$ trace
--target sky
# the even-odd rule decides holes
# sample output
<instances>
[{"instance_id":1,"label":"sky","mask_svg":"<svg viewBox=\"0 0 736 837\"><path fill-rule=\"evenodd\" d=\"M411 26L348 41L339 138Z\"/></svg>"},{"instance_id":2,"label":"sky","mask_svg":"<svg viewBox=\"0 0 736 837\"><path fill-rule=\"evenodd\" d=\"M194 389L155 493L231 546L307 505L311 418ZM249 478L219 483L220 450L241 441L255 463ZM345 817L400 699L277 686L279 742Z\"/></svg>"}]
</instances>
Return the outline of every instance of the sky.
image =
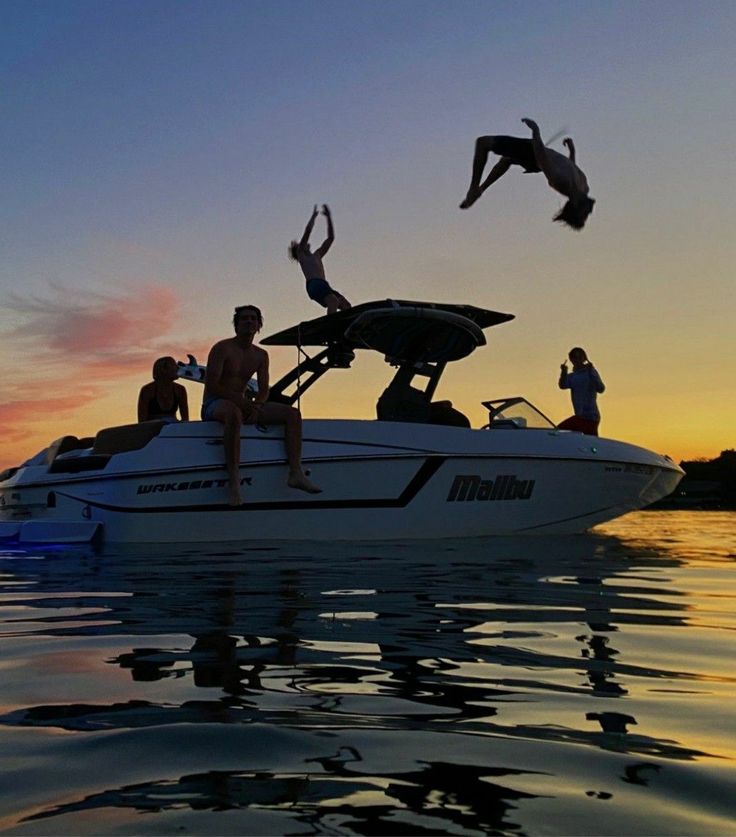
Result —
<instances>
[{"instance_id":1,"label":"sky","mask_svg":"<svg viewBox=\"0 0 736 837\"><path fill-rule=\"evenodd\" d=\"M331 205L337 238L325 261L328 281L354 303L389 298L465 303L514 314L516 319L487 331L488 345L446 370L437 392L482 425L485 399L523 394L556 422L570 415L569 393L557 389L559 366L572 346L583 345L608 387L600 399L601 433L683 459L710 457L736 445L736 364L734 267L736 263L736 2L583 2L358 0L175 0L0 0L0 349L3 365L0 405L0 467L14 466L62 434L89 436L101 427L134 422L138 392L158 355L205 358L212 343L232 334L232 307L253 302L264 310L264 336L323 313L306 295L300 269L287 258L287 243L300 236L314 203ZM485 134L529 135L520 119L534 117L546 138L564 129L575 140L578 163L588 177L596 208L581 233L551 221L564 200L538 175L512 170L467 211L457 209L468 187L474 139ZM300 403L305 417L370 418L392 372L376 354L360 353L351 370L333 370ZM295 349L270 349L272 381L292 367ZM196 413L202 388L188 382L189 397ZM313 237L319 245L326 230L320 216Z\"/></svg>"}]
</instances>

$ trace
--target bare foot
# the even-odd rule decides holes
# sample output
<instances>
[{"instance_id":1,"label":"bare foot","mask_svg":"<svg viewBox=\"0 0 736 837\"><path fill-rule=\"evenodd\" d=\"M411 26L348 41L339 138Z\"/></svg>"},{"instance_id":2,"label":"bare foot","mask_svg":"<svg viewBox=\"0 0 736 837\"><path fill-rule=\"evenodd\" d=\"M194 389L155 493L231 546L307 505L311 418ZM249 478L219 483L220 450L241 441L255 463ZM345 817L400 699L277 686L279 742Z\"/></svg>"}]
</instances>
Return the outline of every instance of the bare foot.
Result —
<instances>
[{"instance_id":1,"label":"bare foot","mask_svg":"<svg viewBox=\"0 0 736 837\"><path fill-rule=\"evenodd\" d=\"M313 494L321 493L322 489L318 487L313 483L302 473L298 473L289 476L287 483L289 487L304 491Z\"/></svg>"},{"instance_id":2,"label":"bare foot","mask_svg":"<svg viewBox=\"0 0 736 837\"><path fill-rule=\"evenodd\" d=\"M463 209L467 209L471 207L481 196L482 192L479 187L470 187L464 200L460 203L459 208Z\"/></svg>"}]
</instances>

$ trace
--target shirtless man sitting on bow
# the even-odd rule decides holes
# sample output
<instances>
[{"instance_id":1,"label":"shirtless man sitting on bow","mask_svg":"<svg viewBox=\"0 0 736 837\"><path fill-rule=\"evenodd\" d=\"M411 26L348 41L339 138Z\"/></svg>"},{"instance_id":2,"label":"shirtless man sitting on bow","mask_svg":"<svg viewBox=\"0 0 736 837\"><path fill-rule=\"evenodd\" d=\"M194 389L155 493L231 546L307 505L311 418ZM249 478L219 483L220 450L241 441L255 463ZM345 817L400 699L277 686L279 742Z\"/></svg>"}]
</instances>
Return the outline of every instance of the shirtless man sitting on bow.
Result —
<instances>
[{"instance_id":1,"label":"shirtless man sitting on bow","mask_svg":"<svg viewBox=\"0 0 736 837\"><path fill-rule=\"evenodd\" d=\"M304 475L301 464L302 421L300 412L295 408L282 404L267 402L269 387L269 357L267 352L252 343L263 322L260 310L251 304L235 308L233 320L235 337L219 341L212 348L208 357L201 416L202 420L215 420L224 424L224 446L229 488L229 505L241 506L240 476L241 424L285 424L285 442L288 471L287 483L290 487L312 493L322 492ZM252 402L245 397L247 383L255 374L258 382L258 393Z\"/></svg>"}]
</instances>

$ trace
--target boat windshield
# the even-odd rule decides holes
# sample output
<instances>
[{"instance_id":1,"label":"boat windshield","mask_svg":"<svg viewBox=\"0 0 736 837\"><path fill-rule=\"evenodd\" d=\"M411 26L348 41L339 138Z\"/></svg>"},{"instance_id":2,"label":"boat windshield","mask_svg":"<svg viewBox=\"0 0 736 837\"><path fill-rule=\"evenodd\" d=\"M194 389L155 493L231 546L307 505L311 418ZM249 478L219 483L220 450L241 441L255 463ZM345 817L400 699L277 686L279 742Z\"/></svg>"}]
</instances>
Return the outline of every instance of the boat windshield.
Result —
<instances>
[{"instance_id":1,"label":"boat windshield","mask_svg":"<svg viewBox=\"0 0 736 837\"><path fill-rule=\"evenodd\" d=\"M492 429L526 428L541 429L555 429L555 424L523 397L513 397L481 402L489 410L489 421L485 428Z\"/></svg>"}]
</instances>

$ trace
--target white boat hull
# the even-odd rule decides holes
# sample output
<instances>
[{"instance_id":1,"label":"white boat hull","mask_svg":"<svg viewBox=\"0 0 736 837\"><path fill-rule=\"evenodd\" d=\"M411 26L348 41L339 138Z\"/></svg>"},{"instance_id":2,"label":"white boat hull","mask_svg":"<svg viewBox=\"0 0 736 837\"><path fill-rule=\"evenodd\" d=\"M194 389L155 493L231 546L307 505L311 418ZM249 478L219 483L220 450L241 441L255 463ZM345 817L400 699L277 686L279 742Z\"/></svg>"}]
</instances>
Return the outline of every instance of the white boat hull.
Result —
<instances>
[{"instance_id":1,"label":"white boat hull","mask_svg":"<svg viewBox=\"0 0 736 837\"><path fill-rule=\"evenodd\" d=\"M656 501L675 489L684 472L667 458L625 443L554 430L508 429L481 430L406 423L340 420L305 420L303 463L323 492L314 496L287 487L282 430L244 428L241 453L244 506L228 507L220 424L194 421L166 427L142 449L113 455L102 470L52 473L45 464L28 465L0 484L0 522L23 541L26 521L53 541L54 523L65 523L67 534L76 522L99 524L106 542L134 543L219 542L273 539L358 540L462 538L517 533L575 533ZM98 531L93 524L79 531Z\"/></svg>"}]
</instances>

